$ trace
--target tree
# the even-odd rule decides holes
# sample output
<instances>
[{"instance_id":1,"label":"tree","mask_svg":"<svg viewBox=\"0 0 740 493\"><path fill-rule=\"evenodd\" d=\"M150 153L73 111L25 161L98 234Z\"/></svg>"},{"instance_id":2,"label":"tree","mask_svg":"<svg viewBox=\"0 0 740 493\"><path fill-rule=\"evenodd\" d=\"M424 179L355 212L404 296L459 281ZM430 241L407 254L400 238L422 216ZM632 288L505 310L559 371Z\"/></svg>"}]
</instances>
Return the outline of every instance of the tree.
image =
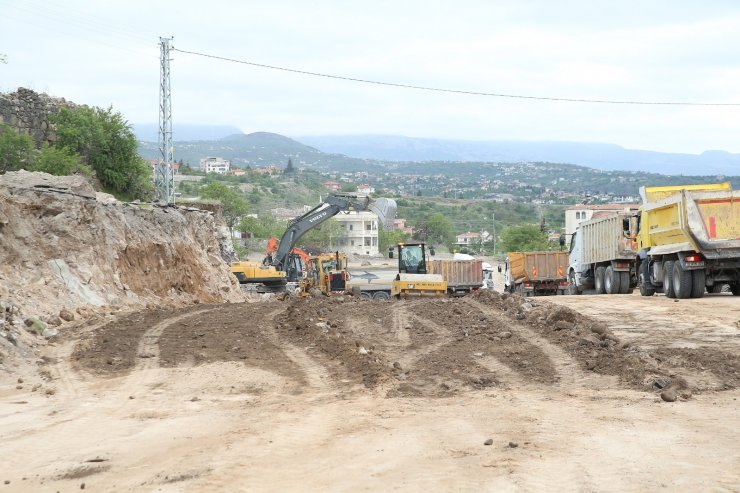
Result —
<instances>
[{"instance_id":1,"label":"tree","mask_svg":"<svg viewBox=\"0 0 740 493\"><path fill-rule=\"evenodd\" d=\"M248 211L248 205L245 199L234 189L223 183L214 181L200 188L200 194L201 198L221 201L222 207L222 213L226 224L229 228L232 238L234 227Z\"/></svg>"},{"instance_id":2,"label":"tree","mask_svg":"<svg viewBox=\"0 0 740 493\"><path fill-rule=\"evenodd\" d=\"M344 183L346 184L342 185L341 190L343 192L355 192L357 189L357 185L352 183Z\"/></svg>"},{"instance_id":3,"label":"tree","mask_svg":"<svg viewBox=\"0 0 740 493\"><path fill-rule=\"evenodd\" d=\"M454 237L452 224L448 217L441 213L435 213L426 217L426 240L429 242L434 242L444 244L450 243Z\"/></svg>"},{"instance_id":4,"label":"tree","mask_svg":"<svg viewBox=\"0 0 740 493\"><path fill-rule=\"evenodd\" d=\"M539 226L535 224L524 224L526 225L514 226L506 228L501 235L502 250L507 251L529 251L546 250L548 246L547 238L547 234L541 231Z\"/></svg>"},{"instance_id":5,"label":"tree","mask_svg":"<svg viewBox=\"0 0 740 493\"><path fill-rule=\"evenodd\" d=\"M153 188L151 181L152 167L138 155L136 138L130 126L120 113L113 111L111 107L105 109L79 106L74 108L62 108L57 115L50 116L50 120L57 125L57 147L66 147L81 155L84 162L92 168L103 186L122 194L127 194L139 199L146 200L152 198Z\"/></svg>"},{"instance_id":6,"label":"tree","mask_svg":"<svg viewBox=\"0 0 740 493\"><path fill-rule=\"evenodd\" d=\"M13 128L6 124L0 125L0 173L21 169L25 169L33 163L35 159L35 152L34 143L32 139L29 135L16 133Z\"/></svg>"},{"instance_id":7,"label":"tree","mask_svg":"<svg viewBox=\"0 0 740 493\"><path fill-rule=\"evenodd\" d=\"M278 237L282 235L286 228L284 224L278 223L275 219L270 216L261 216L257 218L249 216L243 216L236 228L238 231L249 232L254 238L261 239L268 239L273 236Z\"/></svg>"},{"instance_id":8,"label":"tree","mask_svg":"<svg viewBox=\"0 0 740 493\"><path fill-rule=\"evenodd\" d=\"M295 168L294 167L291 159L289 158L285 172L286 174L295 172Z\"/></svg>"},{"instance_id":9,"label":"tree","mask_svg":"<svg viewBox=\"0 0 740 493\"><path fill-rule=\"evenodd\" d=\"M378 239L379 251L384 254L387 252L389 247L395 247L398 243L402 243L406 241L410 235L402 230L398 230L386 231L383 227L378 230L379 241Z\"/></svg>"},{"instance_id":10,"label":"tree","mask_svg":"<svg viewBox=\"0 0 740 493\"><path fill-rule=\"evenodd\" d=\"M80 174L88 177L92 175L92 170L86 165L81 162L81 157L74 151L66 147L51 147L44 145L35 161L28 169L32 171L46 172L53 175L62 176L66 176L76 174Z\"/></svg>"},{"instance_id":11,"label":"tree","mask_svg":"<svg viewBox=\"0 0 740 493\"><path fill-rule=\"evenodd\" d=\"M324 222L320 225L311 229L299 240L301 244L331 249L337 246L337 240L342 236L344 230L336 219L332 218Z\"/></svg>"}]
</instances>

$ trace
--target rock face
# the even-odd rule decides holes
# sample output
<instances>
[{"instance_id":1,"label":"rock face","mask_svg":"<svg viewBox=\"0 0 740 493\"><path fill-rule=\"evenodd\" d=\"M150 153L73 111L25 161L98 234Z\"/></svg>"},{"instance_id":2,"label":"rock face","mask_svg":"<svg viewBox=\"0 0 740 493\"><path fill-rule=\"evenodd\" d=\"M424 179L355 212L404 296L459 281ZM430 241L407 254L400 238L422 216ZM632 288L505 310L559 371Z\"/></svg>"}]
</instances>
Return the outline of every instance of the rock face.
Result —
<instances>
[{"instance_id":1,"label":"rock face","mask_svg":"<svg viewBox=\"0 0 740 493\"><path fill-rule=\"evenodd\" d=\"M222 258L222 233L213 213L192 209L154 206L150 204L130 204L98 199L92 187L81 177L57 177L42 173L21 171L0 175L0 298L18 306L22 312L41 316L57 316L61 311L81 313L79 309L116 305L121 306L166 305L204 302L243 301L237 281L230 272L227 259Z\"/></svg>"},{"instance_id":2,"label":"rock face","mask_svg":"<svg viewBox=\"0 0 740 493\"><path fill-rule=\"evenodd\" d=\"M56 140L55 127L47 121L49 114L55 114L63 107L75 107L76 105L61 98L54 98L44 94L40 94L26 88L19 88L15 93L0 93L0 123L5 123L14 128L17 132L28 134L34 139L36 146L40 147L45 142L51 144Z\"/></svg>"}]
</instances>

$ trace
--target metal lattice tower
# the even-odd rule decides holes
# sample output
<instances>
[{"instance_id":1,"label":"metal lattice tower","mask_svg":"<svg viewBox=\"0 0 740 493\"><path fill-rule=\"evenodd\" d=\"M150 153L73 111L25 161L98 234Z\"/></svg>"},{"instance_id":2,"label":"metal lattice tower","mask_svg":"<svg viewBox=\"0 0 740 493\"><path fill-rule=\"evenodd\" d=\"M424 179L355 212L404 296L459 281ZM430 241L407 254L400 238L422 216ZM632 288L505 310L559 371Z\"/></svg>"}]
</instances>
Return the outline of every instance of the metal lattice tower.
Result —
<instances>
[{"instance_id":1,"label":"metal lattice tower","mask_svg":"<svg viewBox=\"0 0 740 493\"><path fill-rule=\"evenodd\" d=\"M160 98L159 109L159 136L158 140L160 153L160 160L155 169L155 189L156 196L155 200L161 203L175 203L174 171L172 165L174 161L173 155L171 97L170 68L170 42L173 38L160 38L160 83L159 94Z\"/></svg>"}]
</instances>

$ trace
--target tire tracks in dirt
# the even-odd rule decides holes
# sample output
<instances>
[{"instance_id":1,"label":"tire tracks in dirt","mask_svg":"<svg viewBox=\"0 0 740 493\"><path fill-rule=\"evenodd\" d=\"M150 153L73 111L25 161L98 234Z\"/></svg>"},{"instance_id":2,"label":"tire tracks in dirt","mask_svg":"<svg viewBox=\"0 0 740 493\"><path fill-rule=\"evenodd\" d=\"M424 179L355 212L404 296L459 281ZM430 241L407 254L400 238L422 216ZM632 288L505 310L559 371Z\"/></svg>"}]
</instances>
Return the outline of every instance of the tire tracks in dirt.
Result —
<instances>
[{"instance_id":1,"label":"tire tracks in dirt","mask_svg":"<svg viewBox=\"0 0 740 493\"><path fill-rule=\"evenodd\" d=\"M556 372L556 382L554 386L561 389L573 389L577 387L592 387L597 384L601 387L604 382L591 375L588 375L581 370L578 362L563 349L557 345L552 343L521 323L511 325L512 329L529 343L537 347L548 357ZM487 307L481 303L470 298L465 298L465 302L492 317L500 317L502 313Z\"/></svg>"},{"instance_id":2,"label":"tire tracks in dirt","mask_svg":"<svg viewBox=\"0 0 740 493\"><path fill-rule=\"evenodd\" d=\"M309 348L301 349L291 342L281 338L276 326L277 324L275 319L287 311L287 306L278 308L268 313L265 318L265 324L268 328L266 334L269 340L283 351L289 359L301 368L305 378L305 384L309 390L322 393L335 393L339 391L337 384L331 376L328 370L321 364L316 362L307 352ZM297 385L302 385L299 381Z\"/></svg>"}]
</instances>

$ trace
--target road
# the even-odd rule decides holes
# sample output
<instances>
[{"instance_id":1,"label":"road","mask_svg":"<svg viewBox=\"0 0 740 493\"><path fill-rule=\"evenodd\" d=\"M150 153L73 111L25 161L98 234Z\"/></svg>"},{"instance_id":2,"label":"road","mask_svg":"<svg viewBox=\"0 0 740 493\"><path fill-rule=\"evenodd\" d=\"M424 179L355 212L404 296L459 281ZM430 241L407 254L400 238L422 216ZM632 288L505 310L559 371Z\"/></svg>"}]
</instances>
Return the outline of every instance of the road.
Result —
<instances>
[{"instance_id":1,"label":"road","mask_svg":"<svg viewBox=\"0 0 740 493\"><path fill-rule=\"evenodd\" d=\"M198 306L183 310L150 311L112 316L94 325L81 325L55 344L44 348L40 374L23 375L21 385L4 377L0 391L0 450L3 491L78 491L84 482L86 491L505 491L738 491L740 487L740 418L737 401L740 396L739 299L724 295L674 302L663 297L615 296L563 296L525 301L489 294L473 298L375 302L347 298ZM676 402L662 402L655 381L686 379L687 388Z\"/></svg>"}]
</instances>

